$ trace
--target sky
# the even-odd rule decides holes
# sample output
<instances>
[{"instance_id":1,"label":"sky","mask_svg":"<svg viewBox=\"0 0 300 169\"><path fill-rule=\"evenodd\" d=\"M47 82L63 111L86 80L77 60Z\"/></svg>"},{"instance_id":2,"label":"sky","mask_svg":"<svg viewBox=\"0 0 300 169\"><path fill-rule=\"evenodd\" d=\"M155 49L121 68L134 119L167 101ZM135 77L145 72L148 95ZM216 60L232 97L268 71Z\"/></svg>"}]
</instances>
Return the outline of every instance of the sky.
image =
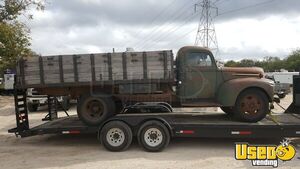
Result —
<instances>
[{"instance_id":1,"label":"sky","mask_svg":"<svg viewBox=\"0 0 300 169\"><path fill-rule=\"evenodd\" d=\"M137 51L158 50L173 49L175 54L181 47L189 45L194 45L199 21L201 13L201 7L195 12L194 4L202 2L201 0L115 0L47 0L45 11L30 11L33 15L34 19L25 21L31 29L32 45L32 49L36 52L42 55L73 54L111 52L113 48L118 52L124 52L128 46ZM211 0L212 5L218 6L218 14L213 17L219 49L217 58L224 61L232 60L251 59L261 60L266 56L275 56L283 58L287 56L294 50L300 47L300 0ZM216 14L216 10L211 13Z\"/></svg>"}]
</instances>

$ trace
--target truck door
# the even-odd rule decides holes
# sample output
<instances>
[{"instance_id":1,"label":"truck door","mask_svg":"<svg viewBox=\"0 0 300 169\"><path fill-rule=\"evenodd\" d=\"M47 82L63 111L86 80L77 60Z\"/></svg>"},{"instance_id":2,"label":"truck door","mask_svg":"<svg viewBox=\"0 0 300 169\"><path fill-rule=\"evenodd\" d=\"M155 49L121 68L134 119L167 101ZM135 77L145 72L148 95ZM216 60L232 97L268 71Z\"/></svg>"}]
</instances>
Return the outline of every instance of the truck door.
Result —
<instances>
[{"instance_id":1,"label":"truck door","mask_svg":"<svg viewBox=\"0 0 300 169\"><path fill-rule=\"evenodd\" d=\"M180 70L181 68L179 79L181 83L179 94L181 98L182 103L187 103L192 101L203 100L207 101L214 100L215 96L217 80L217 67L215 61L210 53L204 52L190 52L185 54L184 59L182 59L183 63L181 63Z\"/></svg>"}]
</instances>

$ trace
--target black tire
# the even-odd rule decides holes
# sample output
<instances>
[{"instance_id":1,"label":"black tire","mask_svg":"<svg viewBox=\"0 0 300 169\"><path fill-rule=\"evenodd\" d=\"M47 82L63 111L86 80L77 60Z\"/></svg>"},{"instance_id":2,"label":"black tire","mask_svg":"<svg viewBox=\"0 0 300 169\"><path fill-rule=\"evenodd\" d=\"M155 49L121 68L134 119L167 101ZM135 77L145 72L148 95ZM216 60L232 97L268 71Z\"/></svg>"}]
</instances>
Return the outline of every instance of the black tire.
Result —
<instances>
[{"instance_id":1,"label":"black tire","mask_svg":"<svg viewBox=\"0 0 300 169\"><path fill-rule=\"evenodd\" d=\"M246 122L253 122L251 123L257 122L265 118L268 113L270 112L269 105L269 101L265 93L257 89L248 89L244 91L238 96L238 97L235 105L233 111L234 109L234 117L238 120Z\"/></svg>"},{"instance_id":2,"label":"black tire","mask_svg":"<svg viewBox=\"0 0 300 169\"><path fill-rule=\"evenodd\" d=\"M230 116L233 116L234 112L234 108L232 107L220 107L223 112Z\"/></svg>"},{"instance_id":3,"label":"black tire","mask_svg":"<svg viewBox=\"0 0 300 169\"><path fill-rule=\"evenodd\" d=\"M129 126L123 122L119 121L111 121L104 125L105 126L101 129L99 137L102 145L107 149L107 150L116 152L117 151L123 151L127 149L131 145L132 141L132 136L133 138L132 132Z\"/></svg>"},{"instance_id":4,"label":"black tire","mask_svg":"<svg viewBox=\"0 0 300 169\"><path fill-rule=\"evenodd\" d=\"M168 145L170 141L170 135L169 131L166 126L162 123L158 121L153 120L145 123L141 126L138 132L138 139L139 145L141 145L146 151L153 152L157 152L161 151L168 146Z\"/></svg>"},{"instance_id":5,"label":"black tire","mask_svg":"<svg viewBox=\"0 0 300 169\"><path fill-rule=\"evenodd\" d=\"M28 103L27 106L28 111L31 112L36 112L38 110L39 104L36 104Z\"/></svg>"},{"instance_id":6,"label":"black tire","mask_svg":"<svg viewBox=\"0 0 300 169\"><path fill-rule=\"evenodd\" d=\"M77 107L77 113L79 118L86 124L92 126L98 126L108 118L114 115L115 113L115 104L111 97L107 96L97 97L89 95L84 95L79 98L79 99Z\"/></svg>"}]
</instances>

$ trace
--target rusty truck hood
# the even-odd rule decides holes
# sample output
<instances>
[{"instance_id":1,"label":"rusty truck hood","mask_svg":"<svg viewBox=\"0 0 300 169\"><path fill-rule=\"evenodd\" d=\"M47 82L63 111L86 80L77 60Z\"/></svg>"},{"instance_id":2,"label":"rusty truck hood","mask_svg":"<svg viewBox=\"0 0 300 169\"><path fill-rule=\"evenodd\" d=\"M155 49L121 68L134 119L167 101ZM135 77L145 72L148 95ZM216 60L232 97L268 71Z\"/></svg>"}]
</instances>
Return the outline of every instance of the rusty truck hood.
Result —
<instances>
[{"instance_id":1,"label":"rusty truck hood","mask_svg":"<svg viewBox=\"0 0 300 169\"><path fill-rule=\"evenodd\" d=\"M262 68L252 67L234 67L236 68L230 67L222 67L221 70L223 74L224 79L227 80L238 78L254 77L255 78L262 78L264 74L264 72Z\"/></svg>"}]
</instances>

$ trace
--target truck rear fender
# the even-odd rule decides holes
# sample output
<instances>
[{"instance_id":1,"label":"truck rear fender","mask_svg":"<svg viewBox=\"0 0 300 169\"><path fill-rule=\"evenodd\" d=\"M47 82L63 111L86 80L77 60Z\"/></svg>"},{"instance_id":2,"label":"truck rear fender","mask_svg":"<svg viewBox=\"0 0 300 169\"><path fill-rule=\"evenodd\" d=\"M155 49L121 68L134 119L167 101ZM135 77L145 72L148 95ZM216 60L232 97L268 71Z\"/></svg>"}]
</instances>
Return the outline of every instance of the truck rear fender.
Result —
<instances>
[{"instance_id":1,"label":"truck rear fender","mask_svg":"<svg viewBox=\"0 0 300 169\"><path fill-rule=\"evenodd\" d=\"M217 97L218 101L222 106L226 106L230 107L235 105L236 100L240 93L248 89L253 88L260 90L265 93L268 98L270 102L272 102L274 93L274 85L267 79L246 78L245 78L239 78L241 79L236 79L230 80L222 84L219 89L217 93L218 93Z\"/></svg>"}]
</instances>

